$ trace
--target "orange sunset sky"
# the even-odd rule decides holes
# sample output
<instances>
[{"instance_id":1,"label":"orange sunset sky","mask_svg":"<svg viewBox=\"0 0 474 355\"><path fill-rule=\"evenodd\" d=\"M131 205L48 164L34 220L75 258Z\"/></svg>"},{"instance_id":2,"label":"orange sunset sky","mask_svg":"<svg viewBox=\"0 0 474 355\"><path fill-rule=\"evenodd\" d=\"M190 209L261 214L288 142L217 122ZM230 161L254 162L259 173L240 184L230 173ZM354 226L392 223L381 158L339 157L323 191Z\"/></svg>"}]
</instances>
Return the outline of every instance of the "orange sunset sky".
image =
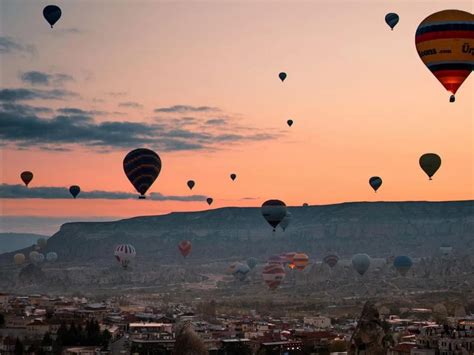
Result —
<instances>
[{"instance_id":1,"label":"orange sunset sky","mask_svg":"<svg viewBox=\"0 0 474 355\"><path fill-rule=\"evenodd\" d=\"M474 199L473 111L474 95L472 74L465 82L451 105L448 93L422 63L415 49L414 36L418 24L431 13L450 8L473 12L473 1L362 0L358 1L150 1L80 0L55 2L64 13L52 30L41 15L46 1L0 0L0 32L1 90L31 90L33 97L14 101L16 111L0 116L0 124L11 125L2 135L0 184L22 184L18 174L27 169L36 174L29 187L68 187L76 183L84 191L96 190L135 193L123 172L122 161L128 151L141 147L153 148L162 158L163 170L150 191L169 196L203 195L215 198L211 209L227 206L260 206L266 199L279 198L289 205L338 203L348 201L457 200ZM2 216L85 217L111 216L122 217L207 209L205 201L174 201L87 199L1 198L0 205ZM419 155L435 151L444 161L431 183L418 165ZM40 125L60 115L79 132L74 138L61 138L68 126L46 129ZM121 129L114 137L103 122L135 122L138 133ZM383 20L387 12L398 12L401 20L392 32ZM376 195L367 183L372 175L382 176L383 184ZM43 72L43 80L30 80L26 72ZM188 178L197 181L192 192L185 186ZM64 113L71 108L83 110L79 115ZM284 83L277 78L280 71L288 72ZM233 171L238 175L234 183L228 177ZM296 123L290 128L285 124L290 117ZM152 133L139 131L152 127Z\"/></svg>"}]
</instances>

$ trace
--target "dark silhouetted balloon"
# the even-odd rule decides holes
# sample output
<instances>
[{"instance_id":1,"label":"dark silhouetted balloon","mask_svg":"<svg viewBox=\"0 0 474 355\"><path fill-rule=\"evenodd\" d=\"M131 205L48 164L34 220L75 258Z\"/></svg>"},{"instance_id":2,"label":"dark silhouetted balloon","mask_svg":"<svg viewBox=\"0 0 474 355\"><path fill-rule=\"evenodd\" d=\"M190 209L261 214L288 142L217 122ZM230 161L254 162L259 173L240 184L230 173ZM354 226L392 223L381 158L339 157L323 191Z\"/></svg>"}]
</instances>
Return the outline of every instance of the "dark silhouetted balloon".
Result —
<instances>
[{"instance_id":1,"label":"dark silhouetted balloon","mask_svg":"<svg viewBox=\"0 0 474 355\"><path fill-rule=\"evenodd\" d=\"M232 173L231 175L230 173L230 177L234 182L237 176L235 173Z\"/></svg>"},{"instance_id":2,"label":"dark silhouetted balloon","mask_svg":"<svg viewBox=\"0 0 474 355\"><path fill-rule=\"evenodd\" d=\"M293 120L289 119L288 121L287 119L287 123L290 128L293 124Z\"/></svg>"},{"instance_id":3,"label":"dark silhouetted balloon","mask_svg":"<svg viewBox=\"0 0 474 355\"><path fill-rule=\"evenodd\" d=\"M372 188L373 188L376 193L378 189L379 189L382 184L382 179L380 177L376 176L369 178L369 183Z\"/></svg>"},{"instance_id":4,"label":"dark silhouetted balloon","mask_svg":"<svg viewBox=\"0 0 474 355\"><path fill-rule=\"evenodd\" d=\"M195 182L193 180L189 180L188 182L187 180L187 186L188 186L191 191L195 185Z\"/></svg>"},{"instance_id":5,"label":"dark silhouetted balloon","mask_svg":"<svg viewBox=\"0 0 474 355\"><path fill-rule=\"evenodd\" d=\"M275 229L278 225L285 217L287 213L287 209L285 203L279 200L269 200L264 202L261 208L261 212L263 216L269 224L273 227L273 232Z\"/></svg>"},{"instance_id":6,"label":"dark silhouetted balloon","mask_svg":"<svg viewBox=\"0 0 474 355\"><path fill-rule=\"evenodd\" d=\"M393 29L397 24L399 21L399 15L395 13L388 13L385 17L385 21L392 31Z\"/></svg>"},{"instance_id":7,"label":"dark silhouetted balloon","mask_svg":"<svg viewBox=\"0 0 474 355\"><path fill-rule=\"evenodd\" d=\"M303 207L307 207L310 205L307 203L303 203Z\"/></svg>"},{"instance_id":8,"label":"dark silhouetted balloon","mask_svg":"<svg viewBox=\"0 0 474 355\"><path fill-rule=\"evenodd\" d=\"M284 218L280 223L280 227L281 227L284 232L288 226L291 222L292 218L292 216L290 212L287 212L286 216Z\"/></svg>"},{"instance_id":9,"label":"dark silhouetted balloon","mask_svg":"<svg viewBox=\"0 0 474 355\"><path fill-rule=\"evenodd\" d=\"M353 256L352 260L352 264L355 270L362 276L363 276L368 269L370 265L370 257L366 254L357 254Z\"/></svg>"},{"instance_id":10,"label":"dark silhouetted balloon","mask_svg":"<svg viewBox=\"0 0 474 355\"><path fill-rule=\"evenodd\" d=\"M207 202L209 206L213 203L213 198L207 198L206 201Z\"/></svg>"},{"instance_id":11,"label":"dark silhouetted balloon","mask_svg":"<svg viewBox=\"0 0 474 355\"><path fill-rule=\"evenodd\" d=\"M456 102L455 101L455 95L451 95L449 101L452 103Z\"/></svg>"},{"instance_id":12,"label":"dark silhouetted balloon","mask_svg":"<svg viewBox=\"0 0 474 355\"><path fill-rule=\"evenodd\" d=\"M139 199L145 199L145 194L159 175L162 167L161 159L154 151L144 148L140 148L132 151L127 154L123 161L123 168L126 175L131 183L140 194Z\"/></svg>"},{"instance_id":13,"label":"dark silhouetted balloon","mask_svg":"<svg viewBox=\"0 0 474 355\"><path fill-rule=\"evenodd\" d=\"M279 77L282 82L286 79L287 75L285 72L280 72L279 75Z\"/></svg>"},{"instance_id":14,"label":"dark silhouetted balloon","mask_svg":"<svg viewBox=\"0 0 474 355\"><path fill-rule=\"evenodd\" d=\"M393 264L397 271L403 276L407 275L406 274L410 269L412 267L413 263L410 257L406 256L397 256L394 260Z\"/></svg>"},{"instance_id":15,"label":"dark silhouetted balloon","mask_svg":"<svg viewBox=\"0 0 474 355\"><path fill-rule=\"evenodd\" d=\"M47 22L50 24L51 28L53 28L53 25L60 19L62 12L60 8L58 6L54 5L47 5L43 10L43 15Z\"/></svg>"},{"instance_id":16,"label":"dark silhouetted balloon","mask_svg":"<svg viewBox=\"0 0 474 355\"><path fill-rule=\"evenodd\" d=\"M190 241L186 240L184 240L180 242L179 241L178 248L183 257L187 257L190 253L192 249L192 245Z\"/></svg>"},{"instance_id":17,"label":"dark silhouetted balloon","mask_svg":"<svg viewBox=\"0 0 474 355\"><path fill-rule=\"evenodd\" d=\"M420 166L425 173L426 173L430 180L432 180L432 176L437 172L441 165L441 159L437 154L433 153L426 153L420 157L419 162Z\"/></svg>"},{"instance_id":18,"label":"dark silhouetted balloon","mask_svg":"<svg viewBox=\"0 0 474 355\"><path fill-rule=\"evenodd\" d=\"M323 261L332 268L336 266L339 260L339 258L338 256L334 254L331 254L324 257Z\"/></svg>"},{"instance_id":19,"label":"dark silhouetted balloon","mask_svg":"<svg viewBox=\"0 0 474 355\"><path fill-rule=\"evenodd\" d=\"M20 174L21 179L27 187L32 180L33 178L33 173L29 171L25 171Z\"/></svg>"},{"instance_id":20,"label":"dark silhouetted balloon","mask_svg":"<svg viewBox=\"0 0 474 355\"><path fill-rule=\"evenodd\" d=\"M79 195L80 191L81 191L79 186L75 185L71 185L73 186L70 186L69 191L74 198L74 199Z\"/></svg>"},{"instance_id":21,"label":"dark silhouetted balloon","mask_svg":"<svg viewBox=\"0 0 474 355\"><path fill-rule=\"evenodd\" d=\"M468 12L457 10L444 10L432 14L423 20L418 27L415 36L416 49L422 61L443 86L447 91L451 92L450 102L454 102L454 96L460 87L473 70L474 38L474 15Z\"/></svg>"}]
</instances>

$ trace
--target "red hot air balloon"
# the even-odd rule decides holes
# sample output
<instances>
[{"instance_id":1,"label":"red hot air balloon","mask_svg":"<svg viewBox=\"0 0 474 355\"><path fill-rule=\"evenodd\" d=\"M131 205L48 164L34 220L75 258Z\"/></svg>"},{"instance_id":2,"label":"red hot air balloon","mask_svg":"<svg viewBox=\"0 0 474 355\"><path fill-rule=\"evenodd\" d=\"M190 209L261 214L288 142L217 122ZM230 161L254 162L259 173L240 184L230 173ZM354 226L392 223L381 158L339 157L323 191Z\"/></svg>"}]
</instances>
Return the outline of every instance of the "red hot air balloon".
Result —
<instances>
[{"instance_id":1,"label":"red hot air balloon","mask_svg":"<svg viewBox=\"0 0 474 355\"><path fill-rule=\"evenodd\" d=\"M29 171L25 171L20 174L20 176L22 181L24 182L25 186L29 186L27 185L32 181L33 177L33 173Z\"/></svg>"},{"instance_id":2,"label":"red hot air balloon","mask_svg":"<svg viewBox=\"0 0 474 355\"><path fill-rule=\"evenodd\" d=\"M139 199L145 199L145 194L159 175L162 167L161 159L154 151L143 148L139 148L128 153L124 159L123 164L123 168L126 175L129 180L135 188L140 194Z\"/></svg>"},{"instance_id":3,"label":"red hot air balloon","mask_svg":"<svg viewBox=\"0 0 474 355\"><path fill-rule=\"evenodd\" d=\"M183 240L178 244L178 248L183 257L187 257L190 253L192 248L192 246L191 242L187 240Z\"/></svg>"},{"instance_id":4,"label":"red hot air balloon","mask_svg":"<svg viewBox=\"0 0 474 355\"><path fill-rule=\"evenodd\" d=\"M339 257L337 255L331 254L329 255L328 255L323 259L324 263L325 263L331 267L332 268L336 266L339 260Z\"/></svg>"},{"instance_id":5,"label":"red hot air balloon","mask_svg":"<svg viewBox=\"0 0 474 355\"><path fill-rule=\"evenodd\" d=\"M284 267L280 264L267 264L264 268L262 272L262 276L264 281L271 290L273 290L277 288L285 278L285 272Z\"/></svg>"}]
</instances>

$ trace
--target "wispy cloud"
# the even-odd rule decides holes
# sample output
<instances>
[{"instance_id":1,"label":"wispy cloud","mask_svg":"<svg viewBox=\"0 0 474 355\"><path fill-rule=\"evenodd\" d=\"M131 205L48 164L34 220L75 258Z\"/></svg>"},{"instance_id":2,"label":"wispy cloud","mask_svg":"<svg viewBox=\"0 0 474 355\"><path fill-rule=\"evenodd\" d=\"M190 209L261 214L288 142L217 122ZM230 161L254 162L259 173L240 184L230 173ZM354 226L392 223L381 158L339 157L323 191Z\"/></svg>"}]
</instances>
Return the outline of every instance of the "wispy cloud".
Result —
<instances>
[{"instance_id":1,"label":"wispy cloud","mask_svg":"<svg viewBox=\"0 0 474 355\"><path fill-rule=\"evenodd\" d=\"M56 27L55 26L54 31L48 31L50 35L57 36L74 35L78 35L83 33L84 31L80 29L75 27L65 28Z\"/></svg>"},{"instance_id":2,"label":"wispy cloud","mask_svg":"<svg viewBox=\"0 0 474 355\"><path fill-rule=\"evenodd\" d=\"M61 100L70 97L79 96L75 93L70 91L60 89L46 90L34 89L18 88L16 89L0 89L0 101L7 102L23 101L39 99L48 100Z\"/></svg>"},{"instance_id":3,"label":"wispy cloud","mask_svg":"<svg viewBox=\"0 0 474 355\"><path fill-rule=\"evenodd\" d=\"M140 109L143 108L143 105L139 103L135 102L129 101L127 102L122 102L118 104L119 107L123 107L134 108Z\"/></svg>"},{"instance_id":4,"label":"wispy cloud","mask_svg":"<svg viewBox=\"0 0 474 355\"><path fill-rule=\"evenodd\" d=\"M0 198L7 199L72 199L67 187L27 187L20 185L0 184ZM78 197L81 199L96 199L119 200L137 199L139 193L133 193L110 191L105 191L95 190L93 191L82 191ZM160 193L152 192L149 196L150 200L163 201L174 201L187 202L204 201L207 196L199 195L180 196L174 195L165 195Z\"/></svg>"},{"instance_id":5,"label":"wispy cloud","mask_svg":"<svg viewBox=\"0 0 474 355\"><path fill-rule=\"evenodd\" d=\"M32 56L37 55L37 50L35 46L31 44L26 45L11 37L4 36L0 36L0 54L28 54Z\"/></svg>"},{"instance_id":6,"label":"wispy cloud","mask_svg":"<svg viewBox=\"0 0 474 355\"><path fill-rule=\"evenodd\" d=\"M72 76L67 74L59 73L50 74L48 73L37 71L28 71L19 74L20 78L23 82L33 85L47 86L50 85L61 85L66 82L74 80Z\"/></svg>"},{"instance_id":7,"label":"wispy cloud","mask_svg":"<svg viewBox=\"0 0 474 355\"><path fill-rule=\"evenodd\" d=\"M219 109L215 107L205 106L200 106L180 105L173 105L175 106L156 108L153 112L160 113L187 113L208 112L214 112L219 111Z\"/></svg>"}]
</instances>

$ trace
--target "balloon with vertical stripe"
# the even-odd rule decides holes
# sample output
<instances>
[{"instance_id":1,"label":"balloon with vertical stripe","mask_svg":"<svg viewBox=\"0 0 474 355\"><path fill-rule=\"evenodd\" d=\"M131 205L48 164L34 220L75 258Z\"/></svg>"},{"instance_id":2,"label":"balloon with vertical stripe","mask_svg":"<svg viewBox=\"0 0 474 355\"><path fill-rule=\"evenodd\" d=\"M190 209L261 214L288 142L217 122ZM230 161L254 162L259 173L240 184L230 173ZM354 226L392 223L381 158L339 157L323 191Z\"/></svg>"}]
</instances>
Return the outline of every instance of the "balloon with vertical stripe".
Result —
<instances>
[{"instance_id":1,"label":"balloon with vertical stripe","mask_svg":"<svg viewBox=\"0 0 474 355\"><path fill-rule=\"evenodd\" d=\"M262 276L264 281L271 290L275 289L281 284L285 277L285 271L282 265L280 264L267 264L264 268L262 272Z\"/></svg>"},{"instance_id":2,"label":"balloon with vertical stripe","mask_svg":"<svg viewBox=\"0 0 474 355\"><path fill-rule=\"evenodd\" d=\"M121 244L117 246L116 247L114 251L114 255L116 259L121 265L124 269L126 269L130 263L135 257L136 255L136 251L134 247L130 244Z\"/></svg>"}]
</instances>

